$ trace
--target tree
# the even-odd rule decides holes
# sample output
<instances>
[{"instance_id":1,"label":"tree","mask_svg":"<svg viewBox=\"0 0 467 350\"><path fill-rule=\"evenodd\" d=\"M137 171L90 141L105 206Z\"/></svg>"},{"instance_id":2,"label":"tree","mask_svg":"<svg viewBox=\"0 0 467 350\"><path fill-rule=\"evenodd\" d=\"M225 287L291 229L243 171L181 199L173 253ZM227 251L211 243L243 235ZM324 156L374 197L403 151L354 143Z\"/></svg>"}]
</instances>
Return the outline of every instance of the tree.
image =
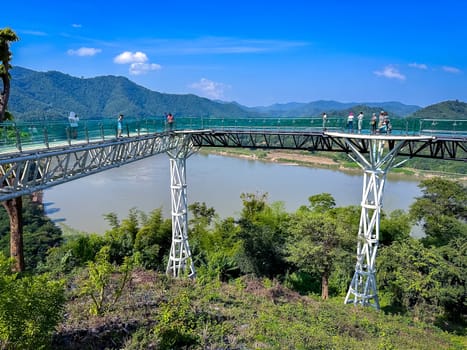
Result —
<instances>
[{"instance_id":1,"label":"tree","mask_svg":"<svg viewBox=\"0 0 467 350\"><path fill-rule=\"evenodd\" d=\"M56 327L62 319L65 297L64 280L52 280L50 275L21 276L16 273L12 273L10 265L13 261L0 254L0 349L49 349L53 333Z\"/></svg>"},{"instance_id":2,"label":"tree","mask_svg":"<svg viewBox=\"0 0 467 350\"><path fill-rule=\"evenodd\" d=\"M395 241L401 241L407 239L410 235L412 223L408 214L406 214L403 210L398 209L393 211L388 215L383 214L380 224L380 238L379 243L384 246L390 244Z\"/></svg>"},{"instance_id":3,"label":"tree","mask_svg":"<svg viewBox=\"0 0 467 350\"><path fill-rule=\"evenodd\" d=\"M266 203L267 194L258 195L252 194L242 194L243 206L241 217L238 222L239 226L238 238L241 240L241 247L237 256L237 261L240 268L243 273L253 273L258 276L265 276L270 278L284 274L287 268L287 263L284 258L283 246L285 242L286 233L285 230L288 219L288 214L283 210L283 205L279 202L271 206Z\"/></svg>"},{"instance_id":4,"label":"tree","mask_svg":"<svg viewBox=\"0 0 467 350\"><path fill-rule=\"evenodd\" d=\"M422 197L417 198L410 208L409 214L419 223L422 223L426 237L422 239L423 243L428 246L430 245L441 246L448 244L450 240L459 237L465 237L467 234L467 187L461 183L441 178L424 179L419 185L422 189Z\"/></svg>"},{"instance_id":5,"label":"tree","mask_svg":"<svg viewBox=\"0 0 467 350\"><path fill-rule=\"evenodd\" d=\"M15 259L14 270L17 271L24 271L23 239L22 234L23 230L22 223L22 201L21 197L18 197L2 202L10 218L10 255ZM0 76L2 80L3 88L0 94L0 123L6 120L8 102L10 93L10 77L9 70L11 67L10 62L11 58L10 43L19 40L14 31L13 31L8 27L0 30Z\"/></svg>"},{"instance_id":6,"label":"tree","mask_svg":"<svg viewBox=\"0 0 467 350\"><path fill-rule=\"evenodd\" d=\"M465 257L467 246L467 240L460 238L451 241L448 245L439 248L435 247L425 247L420 240L409 238L403 241L394 242L391 246L382 248L379 258L379 284L381 289L390 294L393 306L401 306L403 310L412 312L414 317L428 321L434 321L442 315L442 310L449 318L466 319L466 281L467 265Z\"/></svg>"},{"instance_id":7,"label":"tree","mask_svg":"<svg viewBox=\"0 0 467 350\"><path fill-rule=\"evenodd\" d=\"M170 248L172 228L170 219L163 219L162 213L162 209L159 208L152 211L149 217L142 220L142 225L136 235L134 246L134 254L138 256L137 261L146 268L155 269L162 267L164 255L166 255Z\"/></svg>"},{"instance_id":8,"label":"tree","mask_svg":"<svg viewBox=\"0 0 467 350\"><path fill-rule=\"evenodd\" d=\"M11 60L10 43L13 42L18 41L19 39L14 31L7 27L0 30L0 75L3 85L3 89L0 95L0 123L4 121L7 109L10 92L10 78L9 69L11 68L10 61Z\"/></svg>"},{"instance_id":9,"label":"tree","mask_svg":"<svg viewBox=\"0 0 467 350\"><path fill-rule=\"evenodd\" d=\"M358 217L354 212L353 207L343 208L334 208L335 202L331 195L327 194L320 194L309 198L310 204L310 208L301 207L292 218L290 227L291 235L286 243L287 260L299 268L299 270L312 274L318 273L321 278L321 295L322 299L328 299L329 295L329 279L338 262L346 259L350 254L354 240L352 235L355 231L355 222Z\"/></svg>"}]
</instances>

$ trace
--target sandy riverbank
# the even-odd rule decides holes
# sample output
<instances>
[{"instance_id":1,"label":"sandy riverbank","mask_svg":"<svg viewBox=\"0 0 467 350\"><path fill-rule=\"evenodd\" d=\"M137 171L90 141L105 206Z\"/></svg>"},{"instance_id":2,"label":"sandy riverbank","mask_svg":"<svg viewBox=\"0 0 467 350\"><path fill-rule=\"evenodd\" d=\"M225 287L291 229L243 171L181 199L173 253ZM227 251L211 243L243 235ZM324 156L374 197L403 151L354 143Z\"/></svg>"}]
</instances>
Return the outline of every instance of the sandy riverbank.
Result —
<instances>
[{"instance_id":1,"label":"sandy riverbank","mask_svg":"<svg viewBox=\"0 0 467 350\"><path fill-rule=\"evenodd\" d=\"M280 163L290 165L306 166L315 167L338 170L349 173L361 172L360 167L349 167L346 163L337 161L330 157L311 154L303 154L303 152L295 151L271 150L263 151L258 154L257 152L239 152L222 149L202 149L202 152L208 154L216 154L224 156L234 157L262 161ZM467 183L467 176L460 174L449 174L431 171L422 170L411 168L404 168L403 171L394 170L389 175L391 176L422 179L435 177L436 176L444 177Z\"/></svg>"}]
</instances>

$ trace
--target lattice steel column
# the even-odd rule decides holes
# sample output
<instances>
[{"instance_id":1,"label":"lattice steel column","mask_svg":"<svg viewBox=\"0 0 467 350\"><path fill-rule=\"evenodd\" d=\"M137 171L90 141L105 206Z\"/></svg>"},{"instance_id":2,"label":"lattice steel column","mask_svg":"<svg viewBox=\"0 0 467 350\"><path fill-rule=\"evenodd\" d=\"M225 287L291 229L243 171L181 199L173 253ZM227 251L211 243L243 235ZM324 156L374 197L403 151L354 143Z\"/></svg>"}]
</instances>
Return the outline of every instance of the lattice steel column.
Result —
<instances>
[{"instance_id":1,"label":"lattice steel column","mask_svg":"<svg viewBox=\"0 0 467 350\"><path fill-rule=\"evenodd\" d=\"M185 139L174 151L167 152L170 157L171 204L172 212L172 241L166 273L174 277L179 277L185 275L189 277L195 277L195 270L188 240L188 220L187 215L188 211L187 198L186 169L186 158L195 152L187 136Z\"/></svg>"},{"instance_id":2,"label":"lattice steel column","mask_svg":"<svg viewBox=\"0 0 467 350\"><path fill-rule=\"evenodd\" d=\"M380 216L382 206L383 192L387 174L391 168L400 164L394 165L394 160L400 148L404 145L404 141L400 140L399 142L391 141L391 149L385 147L385 139L375 137L368 139L360 139L360 144L354 139L345 139L352 152L351 158L361 166L364 171L360 221L358 234L357 253L357 259L354 275L350 284L348 292L345 299L345 303L351 303L365 305L369 305L379 309L379 301L377 292L376 275L376 256L379 243ZM368 160L361 150L368 150ZM383 154L387 151L386 155Z\"/></svg>"}]
</instances>

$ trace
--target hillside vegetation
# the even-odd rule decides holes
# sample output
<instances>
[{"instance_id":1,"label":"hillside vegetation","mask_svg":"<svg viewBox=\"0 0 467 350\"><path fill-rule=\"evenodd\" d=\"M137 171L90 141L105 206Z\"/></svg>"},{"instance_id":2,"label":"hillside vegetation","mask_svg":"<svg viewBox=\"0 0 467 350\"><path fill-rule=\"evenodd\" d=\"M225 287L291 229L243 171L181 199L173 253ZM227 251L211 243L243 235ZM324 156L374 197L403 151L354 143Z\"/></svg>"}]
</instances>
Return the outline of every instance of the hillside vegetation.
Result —
<instances>
[{"instance_id":1,"label":"hillside vegetation","mask_svg":"<svg viewBox=\"0 0 467 350\"><path fill-rule=\"evenodd\" d=\"M316 101L308 103L299 103L277 104L271 106L249 108L234 102L230 103L210 100L191 94L168 94L153 91L138 85L126 78L115 76L103 76L92 78L79 78L55 71L39 72L15 66L11 71L11 92L9 108L16 120L61 119L68 115L69 111L74 111L82 118L113 118L120 113L134 117L146 117L163 116L166 112L185 117L214 117L231 118L254 117L318 117L325 111L329 117L345 117L351 110L355 113L362 111L367 117L382 110L387 111L392 118L414 117L430 118L467 119L466 104L459 101L448 101L424 108L412 105L405 105L399 102L361 103L343 103L335 101Z\"/></svg>"},{"instance_id":2,"label":"hillside vegetation","mask_svg":"<svg viewBox=\"0 0 467 350\"><path fill-rule=\"evenodd\" d=\"M467 103L462 102L458 100L454 100L450 101L447 101L432 105L414 112L410 117L416 118L433 119L462 119L467 120Z\"/></svg>"},{"instance_id":3,"label":"hillside vegetation","mask_svg":"<svg viewBox=\"0 0 467 350\"><path fill-rule=\"evenodd\" d=\"M155 92L140 86L123 77L111 76L104 76L93 78L78 78L55 71L47 72L38 72L16 66L11 71L12 78L11 85L11 95L9 105L10 110L17 120L60 119L68 115L69 111L74 111L82 118L97 118L114 117L120 113L135 117L147 117L162 116L168 111L178 116L191 117L252 117L258 114L254 112L249 112L232 103L220 103L193 95L180 95Z\"/></svg>"},{"instance_id":4,"label":"hillside vegetation","mask_svg":"<svg viewBox=\"0 0 467 350\"><path fill-rule=\"evenodd\" d=\"M466 292L467 264L467 228L466 219L467 187L454 181L434 178L421 181L422 196L416 199L408 213L400 210L382 214L377 262L377 283L381 310L344 304L344 298L355 268L355 253L361 210L355 206L336 207L334 198L327 193L310 196L307 203L293 212L286 212L281 202L268 203L266 194L241 193L243 207L237 218L221 218L203 202L189 205L188 235L197 277L190 281L183 276L174 279L164 274L171 245L172 221L162 216L162 207L145 214L134 207L123 220L113 213L105 215L111 229L99 234L74 233L58 237L57 231L50 228L51 221L38 212L41 204L25 201L25 242L27 254L41 253L36 259L27 259L27 274L12 273L9 260L0 252L0 349L335 349L465 349L467 313ZM418 239L409 236L413 223L418 223L426 236ZM8 229L2 229L0 247L3 251L8 246ZM7 227L5 210L0 210L0 223Z\"/></svg>"}]
</instances>

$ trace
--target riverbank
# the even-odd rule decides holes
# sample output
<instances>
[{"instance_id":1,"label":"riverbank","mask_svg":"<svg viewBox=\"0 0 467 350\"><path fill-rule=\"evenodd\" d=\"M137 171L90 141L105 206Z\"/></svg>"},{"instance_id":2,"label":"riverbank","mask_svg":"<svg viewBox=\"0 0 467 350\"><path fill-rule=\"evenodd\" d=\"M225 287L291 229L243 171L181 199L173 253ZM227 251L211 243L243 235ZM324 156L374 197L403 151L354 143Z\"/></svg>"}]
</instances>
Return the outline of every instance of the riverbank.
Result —
<instances>
[{"instance_id":1,"label":"riverbank","mask_svg":"<svg viewBox=\"0 0 467 350\"><path fill-rule=\"evenodd\" d=\"M199 153L208 154L215 154L224 156L284 164L313 167L336 170L351 174L356 174L361 172L359 166L351 160L343 160L341 155L334 153L312 153L304 151L282 150L256 150L229 148L202 148ZM443 177L456 180L467 183L467 173L449 173L431 170L424 170L408 167L391 169L389 176L394 177L401 177L415 179L423 179L435 177Z\"/></svg>"}]
</instances>

